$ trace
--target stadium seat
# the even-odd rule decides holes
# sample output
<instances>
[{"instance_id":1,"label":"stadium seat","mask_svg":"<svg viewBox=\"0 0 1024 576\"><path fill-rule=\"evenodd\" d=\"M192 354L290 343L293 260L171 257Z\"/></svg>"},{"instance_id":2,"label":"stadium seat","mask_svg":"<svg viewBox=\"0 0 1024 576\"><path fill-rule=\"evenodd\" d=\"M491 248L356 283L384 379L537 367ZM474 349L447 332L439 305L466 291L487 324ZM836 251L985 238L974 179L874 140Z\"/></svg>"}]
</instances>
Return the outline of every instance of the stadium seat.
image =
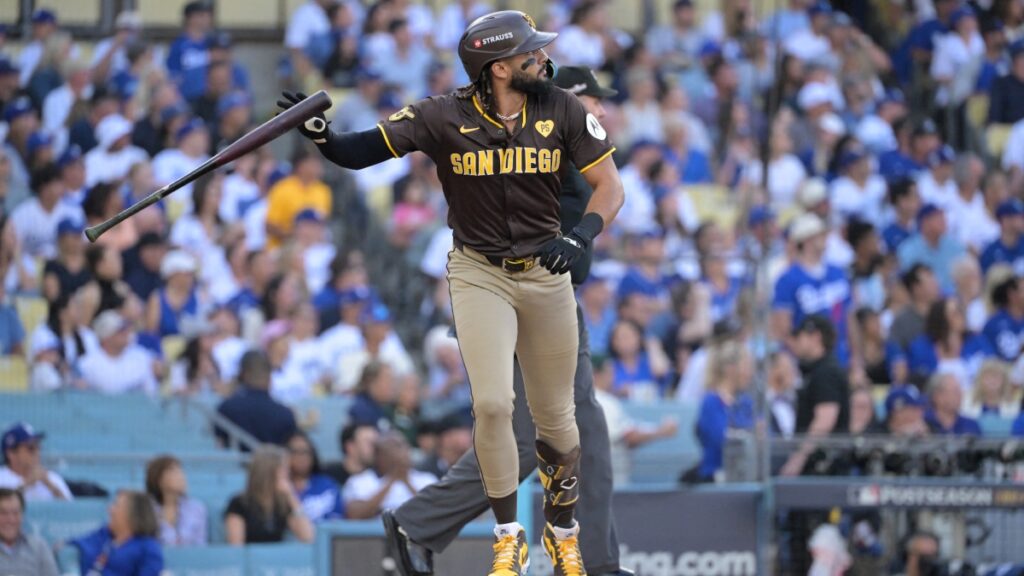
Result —
<instances>
[{"instance_id":1,"label":"stadium seat","mask_svg":"<svg viewBox=\"0 0 1024 576\"><path fill-rule=\"evenodd\" d=\"M231 546L215 546L180 548L164 548L165 570L161 576L246 576L245 568L246 554L244 548Z\"/></svg>"},{"instance_id":2,"label":"stadium seat","mask_svg":"<svg viewBox=\"0 0 1024 576\"><path fill-rule=\"evenodd\" d=\"M989 154L993 157L999 159L1002 155L1010 135L1012 129L1012 125L1006 124L990 124L985 131L986 145Z\"/></svg>"},{"instance_id":3,"label":"stadium seat","mask_svg":"<svg viewBox=\"0 0 1024 576\"><path fill-rule=\"evenodd\" d=\"M695 206L700 222L711 220L727 230L732 228L738 216L736 201L725 187L714 185L687 185L685 189Z\"/></svg>"},{"instance_id":4,"label":"stadium seat","mask_svg":"<svg viewBox=\"0 0 1024 576\"><path fill-rule=\"evenodd\" d=\"M183 353L187 344L186 340L183 336L177 335L166 336L161 339L161 351L166 362L171 363L177 360Z\"/></svg>"},{"instance_id":5,"label":"stadium seat","mask_svg":"<svg viewBox=\"0 0 1024 576\"><path fill-rule=\"evenodd\" d=\"M106 521L108 503L106 499L88 498L90 499L79 499L69 502L29 502L26 507L25 516L25 525L28 531L41 537L51 544L61 542L87 534L97 529Z\"/></svg>"},{"instance_id":6,"label":"stadium seat","mask_svg":"<svg viewBox=\"0 0 1024 576\"><path fill-rule=\"evenodd\" d=\"M45 322L48 315L48 303L44 298L38 297L18 296L15 300L15 307L19 317L25 330L26 335L30 336L37 326Z\"/></svg>"},{"instance_id":7,"label":"stadium seat","mask_svg":"<svg viewBox=\"0 0 1024 576\"><path fill-rule=\"evenodd\" d=\"M313 545L301 543L283 543L279 544L249 545L245 548L247 571L247 576L314 576L314 562Z\"/></svg>"},{"instance_id":8,"label":"stadium seat","mask_svg":"<svg viewBox=\"0 0 1024 576\"><path fill-rule=\"evenodd\" d=\"M24 392L28 390L29 378L29 371L27 363L24 357L20 356L0 356L0 392Z\"/></svg>"},{"instance_id":9,"label":"stadium seat","mask_svg":"<svg viewBox=\"0 0 1024 576\"><path fill-rule=\"evenodd\" d=\"M989 96L986 94L975 94L968 99L967 104L967 116L972 126L979 127L984 127L987 121L989 106Z\"/></svg>"}]
</instances>

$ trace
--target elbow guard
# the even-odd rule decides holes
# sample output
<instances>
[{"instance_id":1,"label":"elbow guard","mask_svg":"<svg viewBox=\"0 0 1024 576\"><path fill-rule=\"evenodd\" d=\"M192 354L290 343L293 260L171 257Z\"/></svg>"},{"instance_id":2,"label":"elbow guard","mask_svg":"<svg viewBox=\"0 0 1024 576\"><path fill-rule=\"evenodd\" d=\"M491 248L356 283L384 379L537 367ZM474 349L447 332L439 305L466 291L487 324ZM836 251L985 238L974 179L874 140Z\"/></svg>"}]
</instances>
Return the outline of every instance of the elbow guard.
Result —
<instances>
[{"instance_id":1,"label":"elbow guard","mask_svg":"<svg viewBox=\"0 0 1024 576\"><path fill-rule=\"evenodd\" d=\"M357 170L383 162L394 157L391 152L379 128L375 127L369 130L343 133L331 132L328 137L326 143L317 145L327 159L344 168Z\"/></svg>"}]
</instances>

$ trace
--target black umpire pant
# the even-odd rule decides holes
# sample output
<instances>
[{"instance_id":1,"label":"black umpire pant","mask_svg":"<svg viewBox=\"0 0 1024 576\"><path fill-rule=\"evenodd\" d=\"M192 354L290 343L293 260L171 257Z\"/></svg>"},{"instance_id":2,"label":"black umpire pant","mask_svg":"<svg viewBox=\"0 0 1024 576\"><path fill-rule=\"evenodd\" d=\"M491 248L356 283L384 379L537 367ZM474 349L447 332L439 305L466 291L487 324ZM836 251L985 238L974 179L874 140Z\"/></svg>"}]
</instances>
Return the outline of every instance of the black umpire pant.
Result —
<instances>
[{"instance_id":1,"label":"black umpire pant","mask_svg":"<svg viewBox=\"0 0 1024 576\"><path fill-rule=\"evenodd\" d=\"M609 437L604 412L595 398L588 336L581 310L577 304L579 335L578 360L574 385L576 416L581 445L580 496L575 515L581 525L580 544L586 570L591 574L619 570L619 545L611 512L612 480ZM463 527L489 509L489 503L485 495L474 450L470 449L444 476L440 481L425 488L395 511L396 518L411 539L436 553L441 553L457 536ZM527 404L521 372L517 361L514 373L515 405L513 424L519 456L520 483L537 467L535 448L536 433Z\"/></svg>"}]
</instances>

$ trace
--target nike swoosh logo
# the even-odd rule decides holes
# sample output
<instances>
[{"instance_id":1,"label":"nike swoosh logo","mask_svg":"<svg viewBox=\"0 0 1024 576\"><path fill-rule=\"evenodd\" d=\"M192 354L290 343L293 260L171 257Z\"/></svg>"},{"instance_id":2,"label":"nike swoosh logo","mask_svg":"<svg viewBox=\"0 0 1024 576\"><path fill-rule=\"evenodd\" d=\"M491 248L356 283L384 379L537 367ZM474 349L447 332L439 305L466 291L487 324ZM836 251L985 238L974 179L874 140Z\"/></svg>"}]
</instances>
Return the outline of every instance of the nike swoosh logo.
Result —
<instances>
[{"instance_id":1,"label":"nike swoosh logo","mask_svg":"<svg viewBox=\"0 0 1024 576\"><path fill-rule=\"evenodd\" d=\"M460 126L459 130L461 134L466 134L474 132L480 129L479 127L468 128L464 126Z\"/></svg>"}]
</instances>

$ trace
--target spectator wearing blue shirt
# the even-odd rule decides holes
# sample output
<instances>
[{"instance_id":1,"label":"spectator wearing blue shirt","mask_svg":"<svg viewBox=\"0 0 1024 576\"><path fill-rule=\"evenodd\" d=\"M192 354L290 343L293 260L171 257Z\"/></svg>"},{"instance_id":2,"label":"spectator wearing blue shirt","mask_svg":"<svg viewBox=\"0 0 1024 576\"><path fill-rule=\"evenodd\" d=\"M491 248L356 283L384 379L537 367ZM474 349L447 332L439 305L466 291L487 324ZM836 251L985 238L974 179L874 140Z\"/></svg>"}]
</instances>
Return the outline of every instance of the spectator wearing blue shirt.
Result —
<instances>
[{"instance_id":1,"label":"spectator wearing blue shirt","mask_svg":"<svg viewBox=\"0 0 1024 576\"><path fill-rule=\"evenodd\" d=\"M354 389L355 398L349 412L350 421L356 424L365 424L374 426L383 431L393 428L394 406L396 398L396 389L391 368L386 364L372 359L365 366Z\"/></svg>"},{"instance_id":2,"label":"spectator wearing blue shirt","mask_svg":"<svg viewBox=\"0 0 1024 576\"><path fill-rule=\"evenodd\" d=\"M1024 437L1024 397L1021 401L1020 411L1013 423L1011 429L1011 435L1017 437Z\"/></svg>"},{"instance_id":3,"label":"spectator wearing blue shirt","mask_svg":"<svg viewBox=\"0 0 1024 576\"><path fill-rule=\"evenodd\" d=\"M916 386L910 385L894 385L890 390L885 399L886 417L886 431L895 436L910 436L914 437L925 436L930 432L924 416L926 403Z\"/></svg>"},{"instance_id":4,"label":"spectator wearing blue shirt","mask_svg":"<svg viewBox=\"0 0 1024 576\"><path fill-rule=\"evenodd\" d=\"M597 356L606 356L611 332L616 320L616 312L614 304L614 293L608 279L602 276L598 269L594 269L577 291L583 319L589 331L589 342L592 355Z\"/></svg>"},{"instance_id":5,"label":"spectator wearing blue shirt","mask_svg":"<svg viewBox=\"0 0 1024 576\"><path fill-rule=\"evenodd\" d=\"M892 255L896 254L901 244L915 233L915 218L921 206L921 201L915 181L909 178L900 178L889 184L889 201L895 218L882 230L882 236L887 252Z\"/></svg>"},{"instance_id":6,"label":"spectator wearing blue shirt","mask_svg":"<svg viewBox=\"0 0 1024 576\"><path fill-rule=\"evenodd\" d=\"M899 148L881 154L878 159L879 165L879 172L886 180L891 181L902 178L916 178L919 173L924 170L928 156L931 152L941 146L937 127L932 120L926 119L916 125L910 124L910 119L901 119L895 123L894 128L899 144Z\"/></svg>"},{"instance_id":7,"label":"spectator wearing blue shirt","mask_svg":"<svg viewBox=\"0 0 1024 576\"><path fill-rule=\"evenodd\" d=\"M813 315L825 316L834 325L837 336L835 355L845 367L851 359L851 346L855 329L852 319L853 311L852 289L845 270L824 263L827 231L825 224L817 215L806 213L795 219L790 228L789 237L796 247L796 257L794 263L777 279L772 304L772 326L775 337L793 347L793 330L807 317Z\"/></svg>"},{"instance_id":8,"label":"spectator wearing blue shirt","mask_svg":"<svg viewBox=\"0 0 1024 576\"><path fill-rule=\"evenodd\" d=\"M664 378L667 374L667 367L660 363L649 354L642 330L638 325L627 320L621 320L612 329L608 352L613 362L614 375L612 392L617 395L647 401L653 400L663 392Z\"/></svg>"},{"instance_id":9,"label":"spectator wearing blue shirt","mask_svg":"<svg viewBox=\"0 0 1024 576\"><path fill-rule=\"evenodd\" d=\"M707 287L711 297L711 303L710 318L713 323L735 316L739 298L743 285L741 279L730 277L727 272L725 258L721 253L711 251L701 258L702 277L700 281Z\"/></svg>"},{"instance_id":10,"label":"spectator wearing blue shirt","mask_svg":"<svg viewBox=\"0 0 1024 576\"><path fill-rule=\"evenodd\" d=\"M281 446L292 436L297 428L295 416L288 407L272 399L269 393L272 369L267 355L260 350L250 350L243 355L240 362L239 379L242 385L238 391L219 405L217 412L262 443L269 443ZM215 433L222 443L227 445L228 433L223 429L215 428Z\"/></svg>"},{"instance_id":11,"label":"spectator wearing blue shirt","mask_svg":"<svg viewBox=\"0 0 1024 576\"><path fill-rule=\"evenodd\" d=\"M663 232L660 227L653 225L651 227L631 235L627 240L627 252L632 263L618 285L618 295L620 299L630 294L639 293L653 300L657 310L662 311L667 308L669 292L666 279L660 268L665 258Z\"/></svg>"},{"instance_id":12,"label":"spectator wearing blue shirt","mask_svg":"<svg viewBox=\"0 0 1024 576\"><path fill-rule=\"evenodd\" d=\"M164 255L160 267L160 275L164 286L150 293L146 317L147 331L160 337L182 334L183 323L198 318L200 309L196 278L197 266L194 256L183 250L174 250Z\"/></svg>"},{"instance_id":13,"label":"spectator wearing blue shirt","mask_svg":"<svg viewBox=\"0 0 1024 576\"><path fill-rule=\"evenodd\" d=\"M897 252L900 269L906 271L916 264L925 264L934 272L943 293L950 294L956 292L952 276L952 269L954 262L966 253L962 244L947 232L947 228L945 215L939 207L931 203L923 205L917 215L917 232L901 244Z\"/></svg>"},{"instance_id":14,"label":"spectator wearing blue shirt","mask_svg":"<svg viewBox=\"0 0 1024 576\"><path fill-rule=\"evenodd\" d=\"M296 494L308 519L315 523L320 521L342 519L344 515L344 507L339 486L333 479L322 473L318 454L314 445L305 433L298 431L286 443L289 454L289 475Z\"/></svg>"},{"instance_id":15,"label":"spectator wearing blue shirt","mask_svg":"<svg viewBox=\"0 0 1024 576\"><path fill-rule=\"evenodd\" d=\"M88 535L73 540L69 543L78 550L81 574L100 576L160 576L164 568L164 558L158 538L159 526L152 502L146 493L125 490L118 493L109 509L109 518L107 524Z\"/></svg>"},{"instance_id":16,"label":"spectator wearing blue shirt","mask_svg":"<svg viewBox=\"0 0 1024 576\"><path fill-rule=\"evenodd\" d=\"M210 66L223 63L229 67L232 86L232 91L240 91L248 94L250 89L248 73L244 67L232 58L232 38L226 33L221 32L210 37L207 44L208 50L207 60L203 65L183 70L179 87L181 95L185 100L189 101L199 98L206 91L207 71Z\"/></svg>"},{"instance_id":17,"label":"spectator wearing blue shirt","mask_svg":"<svg viewBox=\"0 0 1024 576\"><path fill-rule=\"evenodd\" d=\"M925 419L931 432L940 435L964 435L981 436L981 429L977 422L960 414L963 397L963 392L961 384L953 373L940 372L931 377L928 385L929 407L925 415Z\"/></svg>"},{"instance_id":18,"label":"spectator wearing blue shirt","mask_svg":"<svg viewBox=\"0 0 1024 576\"><path fill-rule=\"evenodd\" d=\"M894 63L898 77L904 83L909 83L918 74L927 74L927 64L930 62L937 38L950 30L951 15L956 11L960 4L959 0L936 0L934 4L935 10L935 17L921 22L911 29L903 44L898 48Z\"/></svg>"},{"instance_id":19,"label":"spectator wearing blue shirt","mask_svg":"<svg viewBox=\"0 0 1024 576\"><path fill-rule=\"evenodd\" d=\"M205 66L209 59L209 35L213 26L213 12L212 5L207 1L193 1L187 3L183 9L183 32L171 43L168 53L166 65L173 79L180 80L184 73L193 69Z\"/></svg>"},{"instance_id":20,"label":"spectator wearing blue shirt","mask_svg":"<svg viewBox=\"0 0 1024 576\"><path fill-rule=\"evenodd\" d=\"M930 307L925 322L925 332L911 343L907 351L909 368L911 376L923 381L938 371L953 373L964 382L973 381L983 361L994 354L992 347L983 335L968 332L964 311L956 298L946 298L935 303Z\"/></svg>"},{"instance_id":21,"label":"spectator wearing blue shirt","mask_svg":"<svg viewBox=\"0 0 1024 576\"><path fill-rule=\"evenodd\" d=\"M980 262L983 272L987 273L992 266L998 264L1008 264L1020 276L1024 276L1024 204L1018 199L1011 199L1001 203L996 209L996 217L1000 227L1000 236L983 250L980 256Z\"/></svg>"},{"instance_id":22,"label":"spectator wearing blue shirt","mask_svg":"<svg viewBox=\"0 0 1024 576\"><path fill-rule=\"evenodd\" d=\"M14 305L7 302L5 282L0 281L0 356L9 355L24 355L24 345L25 331Z\"/></svg>"},{"instance_id":23,"label":"spectator wearing blue shirt","mask_svg":"<svg viewBox=\"0 0 1024 576\"><path fill-rule=\"evenodd\" d=\"M1004 267L997 267L990 273L989 280L991 287L990 300L997 310L984 326L983 333L995 350L998 356L1008 362L1016 362L1024 348L1024 286L1019 276L1015 276L1010 270Z\"/></svg>"},{"instance_id":24,"label":"spectator wearing blue shirt","mask_svg":"<svg viewBox=\"0 0 1024 576\"><path fill-rule=\"evenodd\" d=\"M753 430L756 421L752 399L747 392L753 376L753 366L750 352L743 343L733 340L713 348L710 354L709 367L708 390L703 397L696 427L697 436L704 452L698 469L699 479L703 481L713 481L723 465L723 455L728 430Z\"/></svg>"}]
</instances>

